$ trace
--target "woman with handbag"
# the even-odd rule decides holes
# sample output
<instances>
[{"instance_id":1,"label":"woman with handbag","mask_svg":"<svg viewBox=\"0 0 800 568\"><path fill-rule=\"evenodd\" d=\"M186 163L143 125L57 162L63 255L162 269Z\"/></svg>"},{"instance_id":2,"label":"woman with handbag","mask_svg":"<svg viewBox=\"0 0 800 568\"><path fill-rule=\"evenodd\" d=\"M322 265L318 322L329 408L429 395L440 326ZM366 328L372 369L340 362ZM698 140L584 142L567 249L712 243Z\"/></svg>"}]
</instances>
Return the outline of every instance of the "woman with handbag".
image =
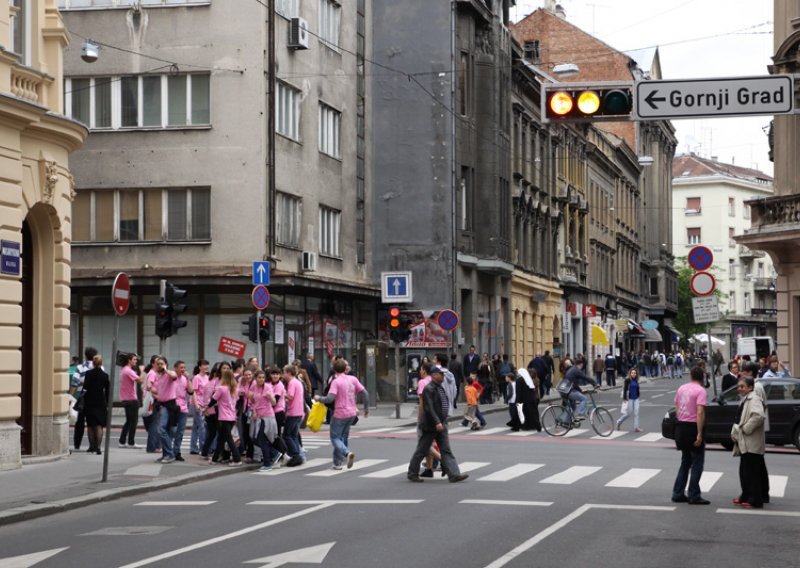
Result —
<instances>
[{"instance_id":1,"label":"woman with handbag","mask_svg":"<svg viewBox=\"0 0 800 568\"><path fill-rule=\"evenodd\" d=\"M93 359L93 368L86 372L84 383L84 413L86 417L87 431L90 444L88 453L102 454L100 447L102 442L103 430L107 423L107 406L110 395L109 391L110 387L109 375L102 369L103 358L99 355L95 355Z\"/></svg>"},{"instance_id":2,"label":"woman with handbag","mask_svg":"<svg viewBox=\"0 0 800 568\"><path fill-rule=\"evenodd\" d=\"M737 384L739 395L742 397L731 432L731 438L734 443L733 456L740 456L739 478L740 476L741 493L739 497L733 499L733 503L744 508L762 508L765 501L763 472L767 470L764 464L765 442L765 410L761 399L754 395L755 380L750 377L741 377Z\"/></svg>"},{"instance_id":3,"label":"woman with handbag","mask_svg":"<svg viewBox=\"0 0 800 568\"><path fill-rule=\"evenodd\" d=\"M616 424L616 429L621 430L622 423L632 414L634 418L634 432L643 432L639 425L640 388L639 381L639 376L637 368L633 367L629 371L624 383L622 394L623 401L621 409L621 415Z\"/></svg>"}]
</instances>

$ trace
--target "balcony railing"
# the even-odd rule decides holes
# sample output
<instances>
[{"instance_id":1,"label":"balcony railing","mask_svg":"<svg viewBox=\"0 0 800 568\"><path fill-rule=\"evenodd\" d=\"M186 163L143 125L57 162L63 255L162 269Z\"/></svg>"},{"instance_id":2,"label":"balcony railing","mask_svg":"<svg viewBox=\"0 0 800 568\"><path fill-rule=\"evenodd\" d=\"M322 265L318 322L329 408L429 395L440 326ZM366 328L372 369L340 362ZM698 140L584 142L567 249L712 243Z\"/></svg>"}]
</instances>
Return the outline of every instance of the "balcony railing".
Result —
<instances>
[{"instance_id":1,"label":"balcony railing","mask_svg":"<svg viewBox=\"0 0 800 568\"><path fill-rule=\"evenodd\" d=\"M559 277L562 282L567 283L578 283L578 273L575 266L571 264L563 263L560 266Z\"/></svg>"},{"instance_id":2,"label":"balcony railing","mask_svg":"<svg viewBox=\"0 0 800 568\"><path fill-rule=\"evenodd\" d=\"M776 291L776 280L771 277L757 277L753 279L753 286L754 290L759 291Z\"/></svg>"},{"instance_id":3,"label":"balcony railing","mask_svg":"<svg viewBox=\"0 0 800 568\"><path fill-rule=\"evenodd\" d=\"M796 228L800 223L800 194L793 194L753 200L746 202L751 207L752 219L752 228L759 227L781 225L793 225L796 227L786 227L786 229Z\"/></svg>"},{"instance_id":4,"label":"balcony railing","mask_svg":"<svg viewBox=\"0 0 800 568\"><path fill-rule=\"evenodd\" d=\"M42 104L42 91L44 87L44 78L40 75L24 67L12 67L11 72L11 84L10 88L12 95L35 103Z\"/></svg>"},{"instance_id":5,"label":"balcony railing","mask_svg":"<svg viewBox=\"0 0 800 568\"><path fill-rule=\"evenodd\" d=\"M739 258L760 258L766 256L764 251L753 250L743 245L739 245Z\"/></svg>"}]
</instances>

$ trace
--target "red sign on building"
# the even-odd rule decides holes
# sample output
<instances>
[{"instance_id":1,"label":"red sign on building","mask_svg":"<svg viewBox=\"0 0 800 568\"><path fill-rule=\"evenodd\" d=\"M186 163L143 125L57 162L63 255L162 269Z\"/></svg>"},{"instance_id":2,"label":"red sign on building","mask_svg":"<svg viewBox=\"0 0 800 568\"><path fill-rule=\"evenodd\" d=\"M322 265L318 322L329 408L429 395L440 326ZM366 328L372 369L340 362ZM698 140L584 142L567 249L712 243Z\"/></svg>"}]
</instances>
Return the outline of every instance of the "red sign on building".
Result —
<instances>
[{"instance_id":1,"label":"red sign on building","mask_svg":"<svg viewBox=\"0 0 800 568\"><path fill-rule=\"evenodd\" d=\"M597 309L596 305L590 304L583 304L583 318L596 317L597 315Z\"/></svg>"},{"instance_id":2,"label":"red sign on building","mask_svg":"<svg viewBox=\"0 0 800 568\"><path fill-rule=\"evenodd\" d=\"M220 340L218 348L218 352L237 358L243 358L245 354L247 345L243 342L223 336Z\"/></svg>"}]
</instances>

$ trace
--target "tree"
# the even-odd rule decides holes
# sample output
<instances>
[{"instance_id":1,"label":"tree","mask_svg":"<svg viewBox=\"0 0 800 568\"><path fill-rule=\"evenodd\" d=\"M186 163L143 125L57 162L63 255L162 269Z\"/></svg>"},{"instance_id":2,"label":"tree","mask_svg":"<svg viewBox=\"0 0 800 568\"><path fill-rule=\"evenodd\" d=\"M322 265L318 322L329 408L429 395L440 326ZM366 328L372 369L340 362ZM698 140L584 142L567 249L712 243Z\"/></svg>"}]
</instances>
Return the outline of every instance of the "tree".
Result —
<instances>
[{"instance_id":1,"label":"tree","mask_svg":"<svg viewBox=\"0 0 800 568\"><path fill-rule=\"evenodd\" d=\"M692 292L690 286L691 277L697 272L688 265L688 257L680 257L675 260L675 267L677 272L678 290L678 306L677 315L673 322L674 326L684 337L684 341L688 341L689 338L699 333L705 333L706 324L694 324L692 300L695 296ZM717 288L713 294L719 298L724 297ZM710 272L715 272L713 266Z\"/></svg>"}]
</instances>

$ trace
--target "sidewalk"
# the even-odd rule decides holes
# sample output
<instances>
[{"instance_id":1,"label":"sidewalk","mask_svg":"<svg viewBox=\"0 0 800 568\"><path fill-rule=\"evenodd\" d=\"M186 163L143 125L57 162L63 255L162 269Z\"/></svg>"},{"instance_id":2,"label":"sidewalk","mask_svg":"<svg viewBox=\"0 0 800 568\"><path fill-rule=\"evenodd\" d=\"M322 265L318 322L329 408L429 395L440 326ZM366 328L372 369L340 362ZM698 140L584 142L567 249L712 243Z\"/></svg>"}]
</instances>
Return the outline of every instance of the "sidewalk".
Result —
<instances>
[{"instance_id":1,"label":"sidewalk","mask_svg":"<svg viewBox=\"0 0 800 568\"><path fill-rule=\"evenodd\" d=\"M210 466L198 456L185 455L187 462L164 465L154 463L159 454L146 453L143 449L136 450L117 448L117 437L125 416L115 410L112 420L112 441L109 459L108 482L102 483L103 456L78 451L59 458L25 458L22 469L0 472L0 526L108 501L256 469L259 464L236 467ZM377 408L372 408L367 419L362 418L354 428L353 433L380 428L411 427L416 424L417 402L406 402L401 405L400 419L396 418L395 404L382 402ZM500 402L480 407L484 414L508 412L508 406ZM542 399L542 405L558 400L558 394L553 388L550 394ZM461 421L463 408L460 404L455 414L448 421ZM317 435L326 436L328 426L324 426ZM188 437L191 420L187 426Z\"/></svg>"}]
</instances>

